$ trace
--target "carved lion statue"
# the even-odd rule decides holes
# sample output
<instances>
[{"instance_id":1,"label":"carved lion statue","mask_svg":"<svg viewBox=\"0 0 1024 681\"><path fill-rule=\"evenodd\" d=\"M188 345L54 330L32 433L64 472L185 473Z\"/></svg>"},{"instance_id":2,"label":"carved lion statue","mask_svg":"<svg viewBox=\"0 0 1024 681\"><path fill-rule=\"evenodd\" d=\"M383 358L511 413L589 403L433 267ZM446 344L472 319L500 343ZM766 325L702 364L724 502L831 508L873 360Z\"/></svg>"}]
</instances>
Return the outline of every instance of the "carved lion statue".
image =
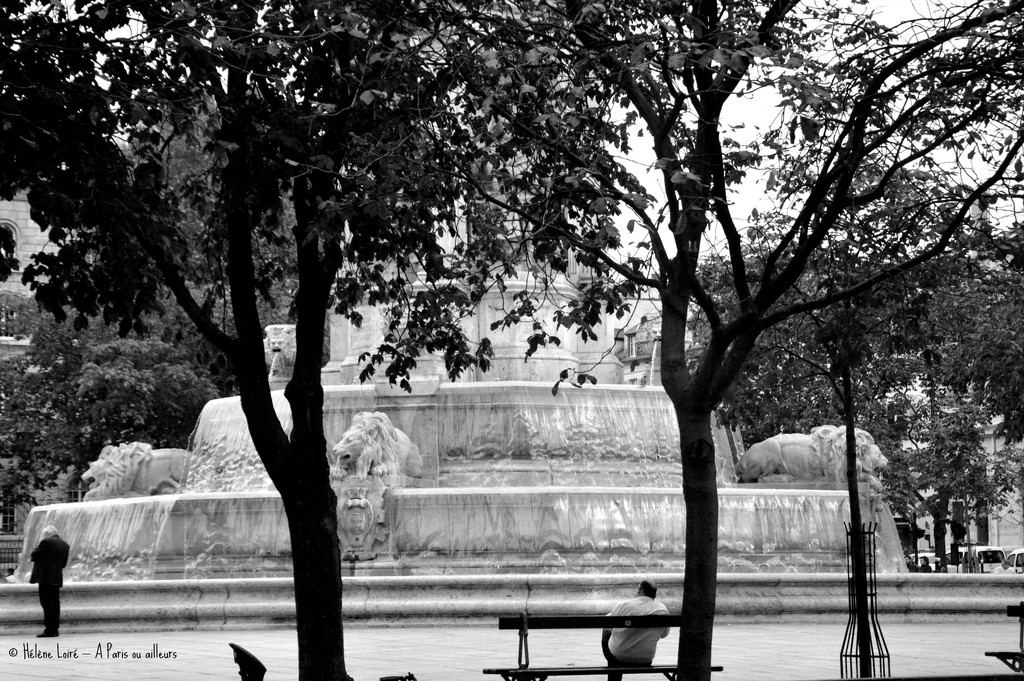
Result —
<instances>
[{"instance_id":1,"label":"carved lion statue","mask_svg":"<svg viewBox=\"0 0 1024 681\"><path fill-rule=\"evenodd\" d=\"M126 496L134 481L139 468L146 457L151 455L151 446L133 442L133 445L123 445L119 447L111 445L105 446L101 451L99 458L93 462L82 476L82 481L90 483L90 490L82 497L86 500L96 500Z\"/></svg>"},{"instance_id":2,"label":"carved lion statue","mask_svg":"<svg viewBox=\"0 0 1024 681\"><path fill-rule=\"evenodd\" d=\"M856 460L858 479L868 481L873 489L881 489L881 484L877 477L877 471L888 464L888 459L884 456L871 435L862 429L855 429L854 433L856 445ZM846 482L846 428L838 428L826 441L823 459L828 479L842 482Z\"/></svg>"},{"instance_id":3,"label":"carved lion statue","mask_svg":"<svg viewBox=\"0 0 1024 681\"><path fill-rule=\"evenodd\" d=\"M185 451L180 449L153 449L150 444L138 442L116 446L110 445L103 448L98 459L92 463L82 477L83 482L91 483L90 489L84 496L85 501L176 492L182 475Z\"/></svg>"},{"instance_id":4,"label":"carved lion statue","mask_svg":"<svg viewBox=\"0 0 1024 681\"><path fill-rule=\"evenodd\" d=\"M846 452L845 427L825 425L812 430L810 434L781 434L752 445L740 459L736 468L740 482L778 482L813 481L846 482ZM860 429L856 429L858 477L867 480L875 487L879 486L875 472L888 463L870 434Z\"/></svg>"},{"instance_id":5,"label":"carved lion statue","mask_svg":"<svg viewBox=\"0 0 1024 681\"><path fill-rule=\"evenodd\" d=\"M352 423L332 450L331 478L338 481L352 474L363 480L370 476L396 478L401 475L412 477L422 477L422 460L418 448L405 433L394 427L387 415L381 412L359 412L354 417Z\"/></svg>"}]
</instances>

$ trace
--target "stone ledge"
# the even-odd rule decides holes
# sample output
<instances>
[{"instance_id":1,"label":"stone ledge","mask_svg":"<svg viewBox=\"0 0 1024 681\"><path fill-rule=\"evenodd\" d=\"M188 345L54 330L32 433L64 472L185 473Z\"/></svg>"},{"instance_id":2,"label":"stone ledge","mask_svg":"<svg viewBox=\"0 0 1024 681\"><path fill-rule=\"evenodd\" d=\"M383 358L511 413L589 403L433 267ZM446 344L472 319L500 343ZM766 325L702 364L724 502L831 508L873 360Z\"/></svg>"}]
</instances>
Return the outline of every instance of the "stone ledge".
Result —
<instances>
[{"instance_id":1,"label":"stone ledge","mask_svg":"<svg viewBox=\"0 0 1024 681\"><path fill-rule=\"evenodd\" d=\"M597 575L503 575L481 576L345 577L343 611L347 620L371 625L413 623L441 619L484 623L526 610L537 615L578 614L604 614L636 587L637 574L605 574ZM174 630L258 628L293 624L295 613L292 579L194 580L68 583L62 592L62 625L70 631L124 631L150 627ZM1023 575L902 575L882 575L877 578L879 615L882 622L973 621L1004 621L1007 604L1019 603L1024 585ZM845 621L848 600L845 574L722 575L719 579L716 617L720 621ZM41 614L35 585L0 584L0 632L29 631L40 625ZM654 575L660 587L659 598L672 606L681 602L683 576L679 574Z\"/></svg>"}]
</instances>

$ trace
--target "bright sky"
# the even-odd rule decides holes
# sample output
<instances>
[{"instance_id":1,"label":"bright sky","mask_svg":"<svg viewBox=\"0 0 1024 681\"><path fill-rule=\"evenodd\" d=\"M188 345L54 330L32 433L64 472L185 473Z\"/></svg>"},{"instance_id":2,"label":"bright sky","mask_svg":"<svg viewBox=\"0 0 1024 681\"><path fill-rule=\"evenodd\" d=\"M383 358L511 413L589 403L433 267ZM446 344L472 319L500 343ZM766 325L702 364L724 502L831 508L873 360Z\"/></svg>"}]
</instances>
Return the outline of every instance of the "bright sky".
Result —
<instances>
[{"instance_id":1,"label":"bright sky","mask_svg":"<svg viewBox=\"0 0 1024 681\"><path fill-rule=\"evenodd\" d=\"M726 104L722 121L727 124L742 123L745 127L740 130L728 131L727 135L742 141L746 133L748 139L759 135L779 122L778 97L772 91L762 91L733 98ZM964 7L976 4L971 0L953 0L947 4L929 0L903 0L896 2L881 0L869 0L866 7L877 10L876 19L892 26L938 11L944 6ZM763 211L770 207L773 198L765 189L765 173L750 171L743 185L733 188L731 192L733 218L741 230L748 224L752 210L756 208ZM640 176L649 178L645 185L658 199L656 206L660 208L664 202L660 172L654 170L655 159L649 135L633 137L631 157L623 160L624 164ZM627 239L625 225L634 215L624 214L620 221L620 228L627 243L639 241L640 235ZM710 249L724 251L724 240L711 234ZM672 241L666 230L663 235L666 246L673 248ZM704 251L708 252L709 246L705 244Z\"/></svg>"}]
</instances>

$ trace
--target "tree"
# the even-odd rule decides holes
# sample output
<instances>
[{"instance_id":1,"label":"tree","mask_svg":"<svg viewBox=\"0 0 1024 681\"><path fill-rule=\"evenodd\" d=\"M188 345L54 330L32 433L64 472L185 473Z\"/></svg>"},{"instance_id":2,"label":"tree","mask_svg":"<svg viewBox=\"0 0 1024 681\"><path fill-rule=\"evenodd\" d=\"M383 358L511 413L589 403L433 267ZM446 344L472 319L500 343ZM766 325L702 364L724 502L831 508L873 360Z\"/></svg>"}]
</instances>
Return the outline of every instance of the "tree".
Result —
<instances>
[{"instance_id":1,"label":"tree","mask_svg":"<svg viewBox=\"0 0 1024 681\"><path fill-rule=\"evenodd\" d=\"M879 382L863 379L876 377L868 373L876 356L876 345L886 344L879 337L879 328L885 334L892 326L891 309L877 300L889 286L879 286L868 294L845 300L841 306L791 317L765 333L772 343L764 352L754 349L747 361L755 370L746 370L738 382L766 397L773 393L758 381L765 377L784 388L766 411L771 415L779 414L781 406L803 422L809 415L812 421L794 429L809 431L816 417L819 424L839 420L845 429L845 461L844 472L849 498L849 560L853 601L851 616L856 618L856 626L847 632L844 648L850 643L857 650L858 676L867 677L874 675L873 661L878 656L871 632L868 592L867 554L864 539L857 456L858 446L857 428L867 426L860 414L865 392ZM852 263L842 257L838 267L818 272L818 279L811 285L820 290L844 289L850 285L847 275ZM751 395L745 401L733 400L733 412L742 416ZM888 407L890 388L877 397ZM787 423L788 430L794 430L792 423Z\"/></svg>"},{"instance_id":2,"label":"tree","mask_svg":"<svg viewBox=\"0 0 1024 681\"><path fill-rule=\"evenodd\" d=\"M0 428L0 495L7 503L30 504L54 489L58 482L86 462L80 442L81 430L66 421L64 412L73 402L73 390L59 380L53 380L59 369L51 373L34 370L26 356L0 362Z\"/></svg>"},{"instance_id":3,"label":"tree","mask_svg":"<svg viewBox=\"0 0 1024 681\"><path fill-rule=\"evenodd\" d=\"M37 306L31 299L21 295L9 293L0 293L0 336L10 336L16 338L24 338L29 336L39 316Z\"/></svg>"},{"instance_id":4,"label":"tree","mask_svg":"<svg viewBox=\"0 0 1024 681\"><path fill-rule=\"evenodd\" d=\"M757 345L749 355L742 371L726 394L722 410L730 421L739 427L747 442L757 442L783 432L808 432L816 426L839 422L842 418L841 396L834 381L839 375L833 370L828 350L849 335L858 345L854 392L858 406L858 426L870 432L881 448L887 453L897 450L909 436L907 392L913 389L920 365L905 347L896 345L894 325L903 323L909 313L901 302L900 292L908 287L906 275L850 302L852 310L834 316L817 312L792 317L763 332ZM848 323L857 331L849 333Z\"/></svg>"},{"instance_id":5,"label":"tree","mask_svg":"<svg viewBox=\"0 0 1024 681\"><path fill-rule=\"evenodd\" d=\"M326 313L331 305L346 313L362 300L401 303L405 281L394 273L415 266L429 282L448 277L436 241L453 228L456 191L424 125L452 128L455 114L441 97L445 84L430 67L435 21L423 5L392 2L240 2L128 0L113 4L11 1L0 19L0 32L9 38L0 49L0 149L6 161L0 173L0 196L27 189L33 217L57 248L35 256L24 272L39 302L61 319L70 312L78 328L98 316L124 333L143 328L147 314L163 310L166 291L230 365L256 450L281 496L289 522L294 565L300 679L346 679L341 612L341 578L335 495L329 484L320 381ZM287 433L274 413L264 361L262 304L283 294L291 299L297 342L294 374L285 390L294 425ZM451 341L460 319L448 310L471 301L463 288L441 283L416 298L406 319L429 315L433 323L414 328L414 344L449 353L454 373L487 355ZM388 371L396 379L415 364L408 354Z\"/></svg>"},{"instance_id":6,"label":"tree","mask_svg":"<svg viewBox=\"0 0 1024 681\"><path fill-rule=\"evenodd\" d=\"M1020 24L1024 4L974 3L939 9L934 17L901 21L876 19L863 3L737 2L733 1L511 3L483 7L466 22L481 27L460 57L459 79L467 83L458 100L467 127L454 148L485 147L487 164L475 152L455 159L464 180L509 217L503 234L511 251L553 274L565 272L572 257L595 273L589 285L555 317L556 327L589 327L642 288L656 289L663 303L661 368L663 384L677 411L683 456L687 557L677 665L686 678L708 679L716 586L717 500L709 414L721 402L761 334L787 318L839 304L935 257L969 230L986 228L970 218L981 197L1004 197L1021 173ZM730 267L728 295L714 296L699 271L700 255L720 246ZM634 125L650 146L659 193L625 161L632 150ZM693 305L708 321L708 340L695 363L688 362L684 338ZM736 212L736 194L761 188L776 200L744 226ZM852 264L845 286L814 289L815 274L832 256ZM748 112L765 98L779 113L765 131L751 129ZM619 214L632 214L625 226L641 250L623 256ZM508 322L530 318L538 299L526 294ZM557 341L556 330L537 321L535 344ZM758 270L748 267L748 250L757 254Z\"/></svg>"},{"instance_id":7,"label":"tree","mask_svg":"<svg viewBox=\"0 0 1024 681\"><path fill-rule=\"evenodd\" d=\"M29 503L40 498L39 491L52 490L75 471L81 472L105 445L142 440L158 447L185 447L204 404L217 395L212 383L185 353L182 347L155 340L118 339L104 329L75 331L69 325L38 320L27 355L0 363L0 393L4 398L0 407L0 465L5 473L0 483L0 496L9 501Z\"/></svg>"},{"instance_id":8,"label":"tree","mask_svg":"<svg viewBox=\"0 0 1024 681\"><path fill-rule=\"evenodd\" d=\"M974 274L959 287L943 293L936 304L935 318L942 321L941 330L943 343L938 349L941 366L942 383L950 389L967 396L977 405L983 408L990 419L999 418L997 433L1005 437L1008 442L1020 442L1024 437L1024 326L1021 321L1024 310L1024 275L1020 269L1001 264L998 260L981 258Z\"/></svg>"},{"instance_id":9,"label":"tree","mask_svg":"<svg viewBox=\"0 0 1024 681\"><path fill-rule=\"evenodd\" d=\"M1020 304L1013 294L1019 288L1019 274L1003 265L991 246L999 240L982 239L979 250L962 254L962 262L969 264L964 273L957 278L925 276L919 279L929 286L916 289L905 307L911 310L899 332L900 350L914 353L918 392L912 395L905 414L908 430L906 437L916 448L896 454L891 463L907 486L909 504L934 516L936 551L943 553L951 499L961 499L978 518L1003 501L1020 480L1020 465L1011 446L989 454L981 443L984 428L994 423L1009 443L1019 438L1019 389L1015 382L1022 365L1013 338L1020 334L1014 313Z\"/></svg>"},{"instance_id":10,"label":"tree","mask_svg":"<svg viewBox=\"0 0 1024 681\"><path fill-rule=\"evenodd\" d=\"M934 515L937 552L945 554L945 529L952 499L966 499L972 512L982 513L1004 501L1021 474L1010 449L989 454L980 442L984 428L1002 416L1002 431L1012 442L1019 406L1016 383L1021 363L1013 340L1020 331L1015 315L1018 308L1019 275L998 256L1003 239L1012 238L1012 229L995 235L978 235L960 247L852 301L856 320L840 324L834 338L846 338L856 322L863 350L855 374L861 426L873 433L891 461L883 473L889 505L910 515ZM837 420L833 391L823 381L828 363L816 341L821 337L821 322L813 315L793 318L765 332L728 396L730 414L753 442L783 431L807 431L811 426Z\"/></svg>"}]
</instances>

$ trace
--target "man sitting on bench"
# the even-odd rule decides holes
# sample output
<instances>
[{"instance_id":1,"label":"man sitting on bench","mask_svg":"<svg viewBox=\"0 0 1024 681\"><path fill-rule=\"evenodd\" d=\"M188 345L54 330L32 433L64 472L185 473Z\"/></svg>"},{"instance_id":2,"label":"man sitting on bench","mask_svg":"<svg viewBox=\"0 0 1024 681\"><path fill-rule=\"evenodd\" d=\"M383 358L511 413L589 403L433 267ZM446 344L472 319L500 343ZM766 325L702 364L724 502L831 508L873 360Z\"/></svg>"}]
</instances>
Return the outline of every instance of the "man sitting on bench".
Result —
<instances>
[{"instance_id":1,"label":"man sitting on bench","mask_svg":"<svg viewBox=\"0 0 1024 681\"><path fill-rule=\"evenodd\" d=\"M669 627L662 628L626 628L604 629L602 636L602 649L609 667L643 667L652 665L658 641L668 635ZM668 610L665 605L654 600L657 593L657 587L652 581L645 579L640 583L635 597L616 606L608 615L615 616L669 615ZM609 672L608 681L622 681L622 674Z\"/></svg>"}]
</instances>

